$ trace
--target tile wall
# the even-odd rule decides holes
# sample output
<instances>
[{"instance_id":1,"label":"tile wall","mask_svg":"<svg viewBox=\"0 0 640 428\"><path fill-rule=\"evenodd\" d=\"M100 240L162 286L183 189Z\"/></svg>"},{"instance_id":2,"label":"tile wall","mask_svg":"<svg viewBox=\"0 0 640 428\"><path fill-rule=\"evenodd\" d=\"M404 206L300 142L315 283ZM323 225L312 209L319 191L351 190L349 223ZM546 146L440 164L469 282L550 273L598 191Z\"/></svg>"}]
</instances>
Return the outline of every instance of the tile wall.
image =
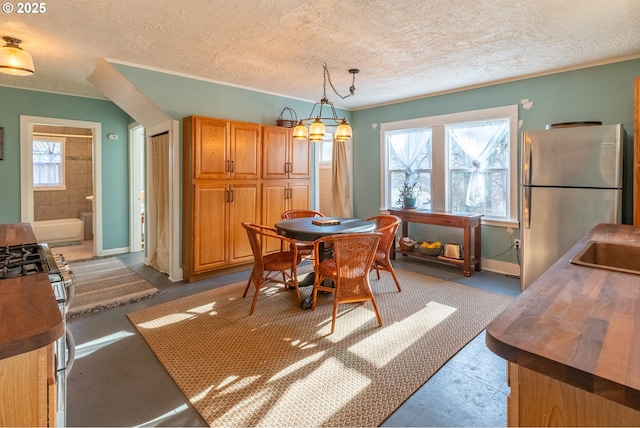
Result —
<instances>
[{"instance_id":1,"label":"tile wall","mask_svg":"<svg viewBox=\"0 0 640 428\"><path fill-rule=\"evenodd\" d=\"M35 125L34 134L39 133L50 135L62 136L66 138L65 155L66 190L44 191L34 191L34 220L37 221L66 218L78 218L81 212L92 212L92 202L85 199L93 193L92 162L92 137L90 129Z\"/></svg>"}]
</instances>

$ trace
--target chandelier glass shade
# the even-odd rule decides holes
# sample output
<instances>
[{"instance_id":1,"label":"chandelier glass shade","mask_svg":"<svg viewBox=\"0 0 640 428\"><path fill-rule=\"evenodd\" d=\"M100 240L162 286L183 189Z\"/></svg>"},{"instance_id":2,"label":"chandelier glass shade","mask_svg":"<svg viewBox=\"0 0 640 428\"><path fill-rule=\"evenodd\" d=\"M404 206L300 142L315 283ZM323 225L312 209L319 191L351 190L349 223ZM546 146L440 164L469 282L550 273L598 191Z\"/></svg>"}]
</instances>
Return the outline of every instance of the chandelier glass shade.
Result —
<instances>
[{"instance_id":1,"label":"chandelier glass shade","mask_svg":"<svg viewBox=\"0 0 640 428\"><path fill-rule=\"evenodd\" d=\"M19 47L21 40L6 36L2 38L6 43L0 50L0 72L11 75L18 76L29 76L34 74L34 67L32 58L30 54Z\"/></svg>"},{"instance_id":2,"label":"chandelier glass shade","mask_svg":"<svg viewBox=\"0 0 640 428\"><path fill-rule=\"evenodd\" d=\"M340 119L337 115L333 103L329 101L326 95L326 84L328 80L335 93L343 99L353 95L355 91L355 75L360 71L357 69L350 69L349 71L353 76L353 81L351 86L349 95L345 96L338 94L330 80L330 76L326 65L324 65L324 79L323 96L319 103L315 103L308 118L300 120L293 130L293 139L308 139L312 142L318 142L323 140L326 134L326 129L324 121L328 123L333 122L337 127L334 136L335 141L345 141L352 137L352 129L345 118ZM323 107L326 112L330 110L331 117L323 117ZM305 122L313 120L307 129ZM317 108L316 116L313 115Z\"/></svg>"}]
</instances>

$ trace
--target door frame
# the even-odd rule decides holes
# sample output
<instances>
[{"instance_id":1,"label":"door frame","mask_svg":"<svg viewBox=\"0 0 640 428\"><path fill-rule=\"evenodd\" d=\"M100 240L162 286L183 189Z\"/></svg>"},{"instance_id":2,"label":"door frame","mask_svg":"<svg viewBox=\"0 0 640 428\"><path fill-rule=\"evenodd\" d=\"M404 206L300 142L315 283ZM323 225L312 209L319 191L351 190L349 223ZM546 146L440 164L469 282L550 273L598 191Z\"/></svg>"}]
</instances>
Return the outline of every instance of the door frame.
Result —
<instances>
[{"instance_id":1,"label":"door frame","mask_svg":"<svg viewBox=\"0 0 640 428\"><path fill-rule=\"evenodd\" d=\"M101 138L102 134L100 122L96 122L68 119L20 115L20 151L21 173L21 221L30 223L34 222L33 170L33 125L48 125L91 129L93 138L93 151L92 158L94 207L93 222L94 247L93 251L96 256L106 255L103 249L102 218L102 178L101 167L102 163Z\"/></svg>"},{"instance_id":2,"label":"door frame","mask_svg":"<svg viewBox=\"0 0 640 428\"><path fill-rule=\"evenodd\" d=\"M135 207L141 208L144 203L143 197L138 190L146 191L145 180L145 142L144 127L137 122L128 125L129 135L129 154L130 158L129 173L130 197L130 252L138 252L143 250L142 237L146 230L143 231L141 216L144 212ZM141 129L143 131L140 139L135 133Z\"/></svg>"}]
</instances>

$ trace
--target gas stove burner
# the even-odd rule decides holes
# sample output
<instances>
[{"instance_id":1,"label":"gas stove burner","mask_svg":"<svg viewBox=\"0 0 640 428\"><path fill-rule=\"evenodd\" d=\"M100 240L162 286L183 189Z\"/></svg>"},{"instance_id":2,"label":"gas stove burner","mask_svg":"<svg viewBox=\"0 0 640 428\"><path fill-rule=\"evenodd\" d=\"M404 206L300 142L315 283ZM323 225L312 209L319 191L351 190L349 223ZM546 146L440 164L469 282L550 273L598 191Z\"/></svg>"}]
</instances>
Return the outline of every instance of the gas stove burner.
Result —
<instances>
[{"instance_id":1,"label":"gas stove burner","mask_svg":"<svg viewBox=\"0 0 640 428\"><path fill-rule=\"evenodd\" d=\"M44 252L39 244L27 244L23 245L8 246L0 248L0 279L4 279L11 278L39 273L47 270L47 264Z\"/></svg>"}]
</instances>

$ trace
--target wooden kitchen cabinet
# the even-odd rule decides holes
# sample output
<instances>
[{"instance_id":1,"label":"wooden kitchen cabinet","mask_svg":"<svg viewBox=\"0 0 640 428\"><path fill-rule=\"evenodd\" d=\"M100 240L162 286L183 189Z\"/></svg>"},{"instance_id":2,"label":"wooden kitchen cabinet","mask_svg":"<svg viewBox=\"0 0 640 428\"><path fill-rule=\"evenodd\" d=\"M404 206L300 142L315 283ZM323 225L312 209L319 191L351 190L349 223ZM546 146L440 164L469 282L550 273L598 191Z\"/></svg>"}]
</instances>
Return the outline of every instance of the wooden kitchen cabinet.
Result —
<instances>
[{"instance_id":1,"label":"wooden kitchen cabinet","mask_svg":"<svg viewBox=\"0 0 640 428\"><path fill-rule=\"evenodd\" d=\"M637 327L640 323L640 312L628 309L640 306L640 276L632 273L575 264L571 262L592 241L625 248L633 248L640 245L640 228L631 225L602 223L596 226L583 237L486 326L486 343L488 348L508 362L507 372L510 391L507 401L507 426L640 426L640 367L638 333Z\"/></svg>"},{"instance_id":2,"label":"wooden kitchen cabinet","mask_svg":"<svg viewBox=\"0 0 640 428\"><path fill-rule=\"evenodd\" d=\"M190 163L189 168L192 172L190 178L195 179L259 179L261 164L261 147L260 143L261 131L260 125L251 123L239 122L196 116L191 116L183 120L183 143L186 149L189 144L190 156L184 161Z\"/></svg>"},{"instance_id":3,"label":"wooden kitchen cabinet","mask_svg":"<svg viewBox=\"0 0 640 428\"><path fill-rule=\"evenodd\" d=\"M282 220L281 216L283 212L291 209L307 209L310 205L310 180L263 180L262 189L262 200L264 209L262 215L262 224L270 227L274 227L275 223ZM267 251L274 251L280 248L273 247L276 243L274 239L274 242L265 244Z\"/></svg>"},{"instance_id":4,"label":"wooden kitchen cabinet","mask_svg":"<svg viewBox=\"0 0 640 428\"><path fill-rule=\"evenodd\" d=\"M244 221L255 223L260 221L260 178L262 165L261 156L261 125L194 116L183 119L183 273L186 280L191 282L217 269L253 261L252 254L246 234L240 223Z\"/></svg>"},{"instance_id":5,"label":"wooden kitchen cabinet","mask_svg":"<svg viewBox=\"0 0 640 428\"><path fill-rule=\"evenodd\" d=\"M54 354L54 344L48 345L31 351L5 358L0 360L0 426L40 426L56 426L56 384Z\"/></svg>"},{"instance_id":6,"label":"wooden kitchen cabinet","mask_svg":"<svg viewBox=\"0 0 640 428\"><path fill-rule=\"evenodd\" d=\"M310 179L310 146L308 140L297 140L292 138L292 129L275 126L263 126L262 133L262 147L264 155L262 178L267 179Z\"/></svg>"},{"instance_id":7,"label":"wooden kitchen cabinet","mask_svg":"<svg viewBox=\"0 0 640 428\"><path fill-rule=\"evenodd\" d=\"M252 261L252 253L245 231L240 222L258 223L259 217L260 198L258 181L244 181L231 183L218 180L199 182L193 185L193 206L190 215L185 211L185 216L191 217L189 228L183 228L183 235L190 234L190 239L184 236L183 261L184 276L189 281L196 279L197 275L228 266Z\"/></svg>"},{"instance_id":8,"label":"wooden kitchen cabinet","mask_svg":"<svg viewBox=\"0 0 640 428\"><path fill-rule=\"evenodd\" d=\"M636 410L538 372L513 363L508 362L508 379L511 390L507 400L507 426L640 426L640 411Z\"/></svg>"}]
</instances>

